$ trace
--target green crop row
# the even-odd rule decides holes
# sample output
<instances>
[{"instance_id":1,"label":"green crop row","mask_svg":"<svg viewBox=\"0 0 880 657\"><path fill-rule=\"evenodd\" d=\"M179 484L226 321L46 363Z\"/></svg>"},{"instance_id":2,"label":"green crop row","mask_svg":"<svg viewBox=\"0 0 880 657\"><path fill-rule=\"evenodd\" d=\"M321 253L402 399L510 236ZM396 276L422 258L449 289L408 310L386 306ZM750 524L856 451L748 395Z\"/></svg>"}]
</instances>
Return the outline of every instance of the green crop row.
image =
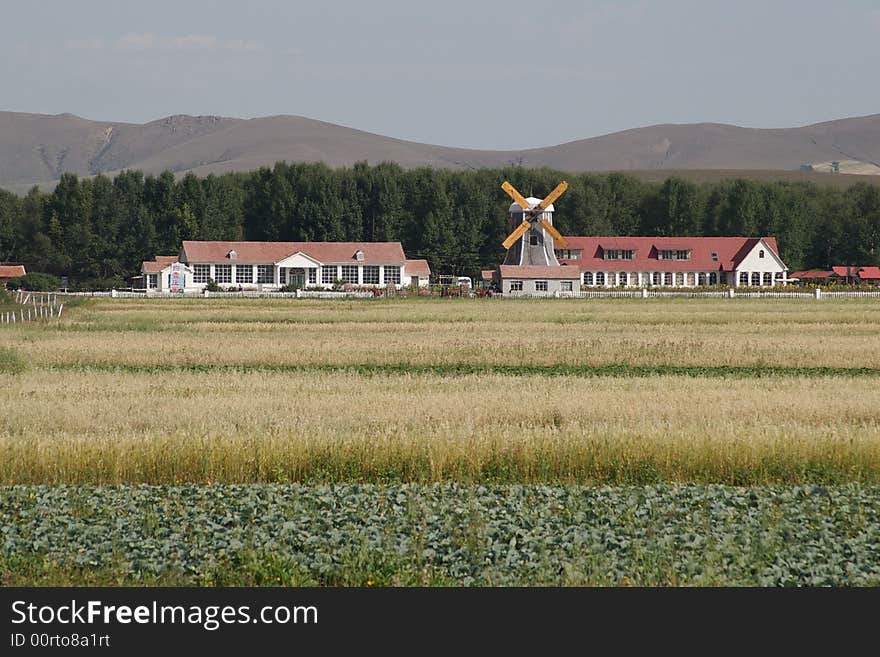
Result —
<instances>
[{"instance_id":1,"label":"green crop row","mask_svg":"<svg viewBox=\"0 0 880 657\"><path fill-rule=\"evenodd\" d=\"M401 584L511 585L880 585L880 487L852 485L836 487L752 487L673 485L634 487L465 486L459 485L344 485L84 486L16 486L0 488L0 583L57 584L97 583L390 585Z\"/></svg>"}]
</instances>

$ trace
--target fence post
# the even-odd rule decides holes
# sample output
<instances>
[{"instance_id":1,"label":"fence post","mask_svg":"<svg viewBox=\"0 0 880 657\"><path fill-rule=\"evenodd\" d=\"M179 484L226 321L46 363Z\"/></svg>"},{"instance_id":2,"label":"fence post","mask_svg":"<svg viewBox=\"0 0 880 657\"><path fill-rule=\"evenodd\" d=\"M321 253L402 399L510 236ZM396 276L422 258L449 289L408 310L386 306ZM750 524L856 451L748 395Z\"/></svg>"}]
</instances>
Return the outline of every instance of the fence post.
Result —
<instances>
[{"instance_id":1,"label":"fence post","mask_svg":"<svg viewBox=\"0 0 880 657\"><path fill-rule=\"evenodd\" d=\"M646 288L642 288L641 292L641 296L643 299L647 299L648 297L648 291Z\"/></svg>"},{"instance_id":2,"label":"fence post","mask_svg":"<svg viewBox=\"0 0 880 657\"><path fill-rule=\"evenodd\" d=\"M735 298L735 289L733 288L729 288L728 293L728 297L732 299L733 298Z\"/></svg>"},{"instance_id":3,"label":"fence post","mask_svg":"<svg viewBox=\"0 0 880 657\"><path fill-rule=\"evenodd\" d=\"M815 290L815 299L820 300L821 298L821 289L817 287Z\"/></svg>"},{"instance_id":4,"label":"fence post","mask_svg":"<svg viewBox=\"0 0 880 657\"><path fill-rule=\"evenodd\" d=\"M60 319L64 304L63 303L59 306L58 310L58 314L57 317Z\"/></svg>"}]
</instances>

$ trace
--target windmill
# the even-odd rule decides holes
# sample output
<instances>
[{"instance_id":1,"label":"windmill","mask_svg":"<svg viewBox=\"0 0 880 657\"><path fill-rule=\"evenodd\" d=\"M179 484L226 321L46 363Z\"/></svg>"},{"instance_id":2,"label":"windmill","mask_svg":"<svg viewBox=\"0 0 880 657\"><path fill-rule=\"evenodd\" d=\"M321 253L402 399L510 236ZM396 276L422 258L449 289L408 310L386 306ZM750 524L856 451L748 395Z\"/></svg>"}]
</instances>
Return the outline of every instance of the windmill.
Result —
<instances>
[{"instance_id":1,"label":"windmill","mask_svg":"<svg viewBox=\"0 0 880 657\"><path fill-rule=\"evenodd\" d=\"M512 231L502 244L507 251L504 265L541 265L560 266L554 252L554 242L564 248L568 245L565 239L552 224L553 202L561 196L568 188L568 183L564 180L543 199L524 197L506 180L501 187L514 201L509 210L510 227Z\"/></svg>"}]
</instances>

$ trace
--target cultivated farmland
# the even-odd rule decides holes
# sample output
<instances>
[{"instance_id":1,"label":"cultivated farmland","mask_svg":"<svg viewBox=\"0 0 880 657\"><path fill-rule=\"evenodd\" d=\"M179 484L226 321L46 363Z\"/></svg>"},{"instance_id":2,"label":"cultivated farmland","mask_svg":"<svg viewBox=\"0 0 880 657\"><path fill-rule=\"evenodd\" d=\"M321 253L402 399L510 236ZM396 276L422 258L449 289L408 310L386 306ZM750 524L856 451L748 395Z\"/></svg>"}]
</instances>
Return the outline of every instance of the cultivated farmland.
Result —
<instances>
[{"instance_id":1,"label":"cultivated farmland","mask_svg":"<svg viewBox=\"0 0 880 657\"><path fill-rule=\"evenodd\" d=\"M0 422L0 571L8 582L214 583L228 560L236 562L244 583L751 583L876 583L880 560L875 507L880 496L880 303L856 300L446 300L290 301L209 299L205 300L91 301L75 308L59 322L2 326ZM599 559L593 540L602 526L625 542ZM206 527L237 526L248 512L255 529L249 540L218 529L205 540ZM84 527L107 516L121 522L109 543ZM393 498L399 507L378 519L360 510ZM347 513L343 530L307 520L326 514ZM296 533L270 539L265 518L274 518ZM795 556L786 536L826 547ZM56 527L66 523L94 537L63 540ZM732 557L745 544L763 546L742 559ZM460 557L456 541L472 541L470 557ZM193 530L191 539L174 532L183 521ZM322 563L315 547L338 556ZM152 544L145 557L130 546ZM546 543L561 531L568 540Z\"/></svg>"}]
</instances>

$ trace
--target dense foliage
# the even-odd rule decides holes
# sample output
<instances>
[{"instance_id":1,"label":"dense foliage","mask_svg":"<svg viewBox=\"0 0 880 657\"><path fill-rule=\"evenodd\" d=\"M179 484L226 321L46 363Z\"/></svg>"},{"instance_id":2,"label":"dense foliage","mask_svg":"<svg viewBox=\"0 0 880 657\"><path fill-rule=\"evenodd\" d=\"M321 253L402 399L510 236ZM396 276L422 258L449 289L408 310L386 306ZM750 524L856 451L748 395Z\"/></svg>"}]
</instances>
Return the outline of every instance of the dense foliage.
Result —
<instances>
[{"instance_id":1,"label":"dense foliage","mask_svg":"<svg viewBox=\"0 0 880 657\"><path fill-rule=\"evenodd\" d=\"M628 584L791 585L877 585L880 581L880 560L876 547L880 541L880 489L860 486L752 487L669 485L635 487L407 485L344 485L78 486L15 486L0 489L0 578L12 580L26 555L38 555L69 570L113 570L117 581L129 583L175 573L180 583L225 584L231 573L256 567L273 576L258 583L355 585L411 583L482 585Z\"/></svg>"},{"instance_id":2,"label":"dense foliage","mask_svg":"<svg viewBox=\"0 0 880 657\"><path fill-rule=\"evenodd\" d=\"M16 290L20 289L32 291L49 291L58 289L60 282L59 278L50 274L32 272L18 278L10 279L7 283L7 288L11 290Z\"/></svg>"},{"instance_id":3,"label":"dense foliage","mask_svg":"<svg viewBox=\"0 0 880 657\"><path fill-rule=\"evenodd\" d=\"M497 265L503 252L500 244L506 232L506 210L510 201L498 187L507 178L525 193L545 194L564 176L572 188L558 202L555 220L562 233L577 235L772 235L778 237L784 259L791 268L852 264L873 265L880 263L880 187L863 182L844 190L807 183L761 182L740 179L700 184L673 177L658 185L618 173L567 175L547 169L510 168L457 171L426 169L405 170L391 163L332 169L322 164L277 164L273 168L201 179L189 173L177 181L171 172L145 177L138 171L124 171L111 180L103 175L87 180L65 173L52 194L33 189L23 198L0 190L0 261L24 262L31 270L69 276L71 284L131 276L139 271L140 262L157 254L177 254L182 240L198 239L402 241L409 257L427 257L434 272L475 275L480 268Z\"/></svg>"}]
</instances>

